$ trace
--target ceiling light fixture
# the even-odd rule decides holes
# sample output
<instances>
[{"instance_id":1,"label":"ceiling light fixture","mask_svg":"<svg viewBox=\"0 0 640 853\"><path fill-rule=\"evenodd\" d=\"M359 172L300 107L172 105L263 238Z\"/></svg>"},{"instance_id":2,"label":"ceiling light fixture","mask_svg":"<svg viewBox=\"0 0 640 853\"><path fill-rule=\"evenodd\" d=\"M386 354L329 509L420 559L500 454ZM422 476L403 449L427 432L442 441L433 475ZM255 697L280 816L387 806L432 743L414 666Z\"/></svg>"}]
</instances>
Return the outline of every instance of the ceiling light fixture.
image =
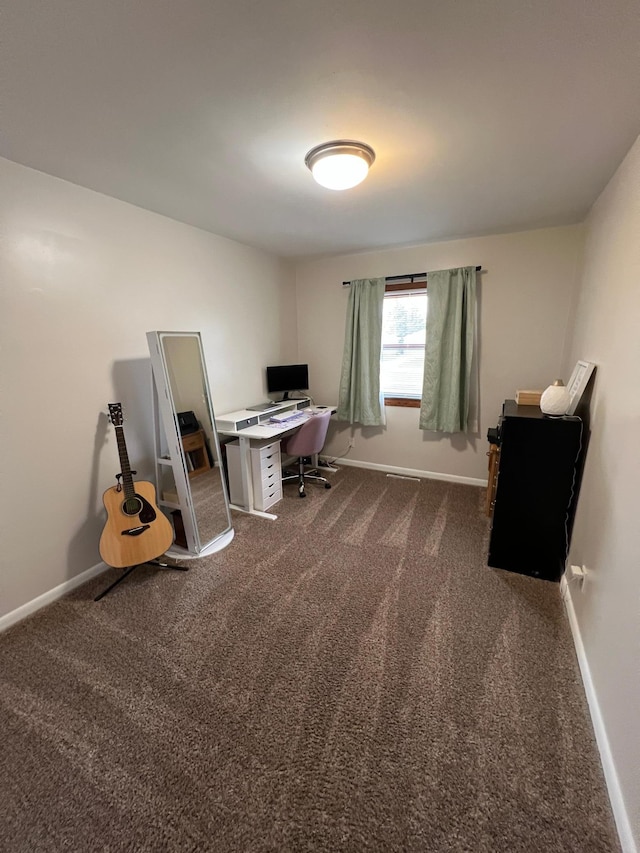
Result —
<instances>
[{"instance_id":1,"label":"ceiling light fixture","mask_svg":"<svg viewBox=\"0 0 640 853\"><path fill-rule=\"evenodd\" d=\"M375 159L375 153L371 147L363 143L345 140L337 140L317 146L310 150L305 157L305 163L310 170L317 183L329 189L336 190L344 190L355 186L363 181Z\"/></svg>"}]
</instances>

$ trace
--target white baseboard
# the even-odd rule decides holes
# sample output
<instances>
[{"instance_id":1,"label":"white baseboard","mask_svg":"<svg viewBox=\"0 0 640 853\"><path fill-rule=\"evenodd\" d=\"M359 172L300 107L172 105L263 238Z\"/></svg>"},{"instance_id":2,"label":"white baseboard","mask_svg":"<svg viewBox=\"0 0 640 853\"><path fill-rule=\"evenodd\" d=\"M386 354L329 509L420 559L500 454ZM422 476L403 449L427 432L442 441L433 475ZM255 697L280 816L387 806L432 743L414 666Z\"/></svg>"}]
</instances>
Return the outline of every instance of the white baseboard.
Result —
<instances>
[{"instance_id":1,"label":"white baseboard","mask_svg":"<svg viewBox=\"0 0 640 853\"><path fill-rule=\"evenodd\" d=\"M631 825L624 801L603 718L600 709L595 686L593 682L572 599L569 585L563 575L560 587L573 638L595 735L599 751L613 813L623 853L639 853L634 839Z\"/></svg>"},{"instance_id":2,"label":"white baseboard","mask_svg":"<svg viewBox=\"0 0 640 853\"><path fill-rule=\"evenodd\" d=\"M400 467L340 458L335 460L335 464L379 471L423 479L432 479L469 485L483 487L487 488L487 480L485 479L466 477L460 476Z\"/></svg>"},{"instance_id":3,"label":"white baseboard","mask_svg":"<svg viewBox=\"0 0 640 853\"><path fill-rule=\"evenodd\" d=\"M54 588L21 606L0 618L0 633L45 606L62 597L69 592L107 570L108 566L102 562L73 577Z\"/></svg>"}]
</instances>

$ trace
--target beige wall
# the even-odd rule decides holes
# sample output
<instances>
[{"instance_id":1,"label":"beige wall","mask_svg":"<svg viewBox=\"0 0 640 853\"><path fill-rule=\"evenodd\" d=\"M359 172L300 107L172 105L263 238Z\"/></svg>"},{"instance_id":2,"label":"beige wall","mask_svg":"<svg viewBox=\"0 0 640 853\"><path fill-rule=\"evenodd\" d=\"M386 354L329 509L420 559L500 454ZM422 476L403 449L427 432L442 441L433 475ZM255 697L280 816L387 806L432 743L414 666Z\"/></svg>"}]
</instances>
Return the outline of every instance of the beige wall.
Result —
<instances>
[{"instance_id":1,"label":"beige wall","mask_svg":"<svg viewBox=\"0 0 640 853\"><path fill-rule=\"evenodd\" d=\"M591 406L591 434L569 561L587 567L588 575L582 590L573 588L571 596L593 683L636 846L640 849L640 326L640 143L639 139L601 196L588 218L582 281L567 369L580 359L596 362L597 370Z\"/></svg>"},{"instance_id":2,"label":"beige wall","mask_svg":"<svg viewBox=\"0 0 640 853\"><path fill-rule=\"evenodd\" d=\"M479 288L480 418L478 434L470 436L441 437L418 429L418 410L387 407L387 429L354 428L355 446L347 458L373 464L480 480L487 478L486 430L496 424L504 398L514 397L517 388L544 388L559 376L576 284L583 234L581 225L422 245L414 247L317 259L299 263L296 268L299 347L300 360L309 362L311 390L318 402L336 402L343 346L347 290L340 285L343 280L389 275L470 265L483 265ZM333 425L326 451L334 456L344 454L352 431L348 424Z\"/></svg>"},{"instance_id":3,"label":"beige wall","mask_svg":"<svg viewBox=\"0 0 640 853\"><path fill-rule=\"evenodd\" d=\"M129 455L140 480L152 478L151 379L145 332L152 330L201 330L215 411L227 411L264 398L264 365L296 358L294 275L284 263L266 253L212 235L18 165L0 159L0 300L2 459L0 617L99 563L98 542L104 519L101 496L120 468L113 431L106 421L106 403L122 401Z\"/></svg>"}]
</instances>

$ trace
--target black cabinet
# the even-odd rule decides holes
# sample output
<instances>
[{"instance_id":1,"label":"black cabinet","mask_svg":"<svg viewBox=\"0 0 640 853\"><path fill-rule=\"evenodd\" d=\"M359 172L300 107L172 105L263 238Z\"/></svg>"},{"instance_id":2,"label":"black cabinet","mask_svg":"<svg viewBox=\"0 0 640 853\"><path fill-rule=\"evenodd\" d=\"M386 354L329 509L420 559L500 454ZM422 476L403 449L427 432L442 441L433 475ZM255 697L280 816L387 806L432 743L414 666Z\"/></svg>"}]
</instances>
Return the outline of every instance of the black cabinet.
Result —
<instances>
[{"instance_id":1,"label":"black cabinet","mask_svg":"<svg viewBox=\"0 0 640 853\"><path fill-rule=\"evenodd\" d=\"M497 430L491 430L491 440L499 445L498 463L488 561L489 566L558 582L565 568L578 492L581 467L583 423L577 418L553 418L546 416L535 406L518 406L514 400L506 400Z\"/></svg>"}]
</instances>

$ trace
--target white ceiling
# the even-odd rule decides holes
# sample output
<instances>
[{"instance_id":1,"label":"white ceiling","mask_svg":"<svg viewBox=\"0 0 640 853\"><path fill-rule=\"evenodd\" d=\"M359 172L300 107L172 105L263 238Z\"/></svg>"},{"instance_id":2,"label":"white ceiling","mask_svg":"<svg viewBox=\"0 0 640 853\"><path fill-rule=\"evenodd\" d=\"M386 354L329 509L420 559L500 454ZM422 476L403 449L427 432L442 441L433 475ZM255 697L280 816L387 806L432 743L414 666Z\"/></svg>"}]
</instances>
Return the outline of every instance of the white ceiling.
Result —
<instances>
[{"instance_id":1,"label":"white ceiling","mask_svg":"<svg viewBox=\"0 0 640 853\"><path fill-rule=\"evenodd\" d=\"M0 0L0 155L179 220L287 256L336 253L581 221L640 131L640 8L637 0L224 0ZM374 147L378 157L366 182L341 194L316 186L302 159L311 146L337 138L360 139Z\"/></svg>"}]
</instances>

